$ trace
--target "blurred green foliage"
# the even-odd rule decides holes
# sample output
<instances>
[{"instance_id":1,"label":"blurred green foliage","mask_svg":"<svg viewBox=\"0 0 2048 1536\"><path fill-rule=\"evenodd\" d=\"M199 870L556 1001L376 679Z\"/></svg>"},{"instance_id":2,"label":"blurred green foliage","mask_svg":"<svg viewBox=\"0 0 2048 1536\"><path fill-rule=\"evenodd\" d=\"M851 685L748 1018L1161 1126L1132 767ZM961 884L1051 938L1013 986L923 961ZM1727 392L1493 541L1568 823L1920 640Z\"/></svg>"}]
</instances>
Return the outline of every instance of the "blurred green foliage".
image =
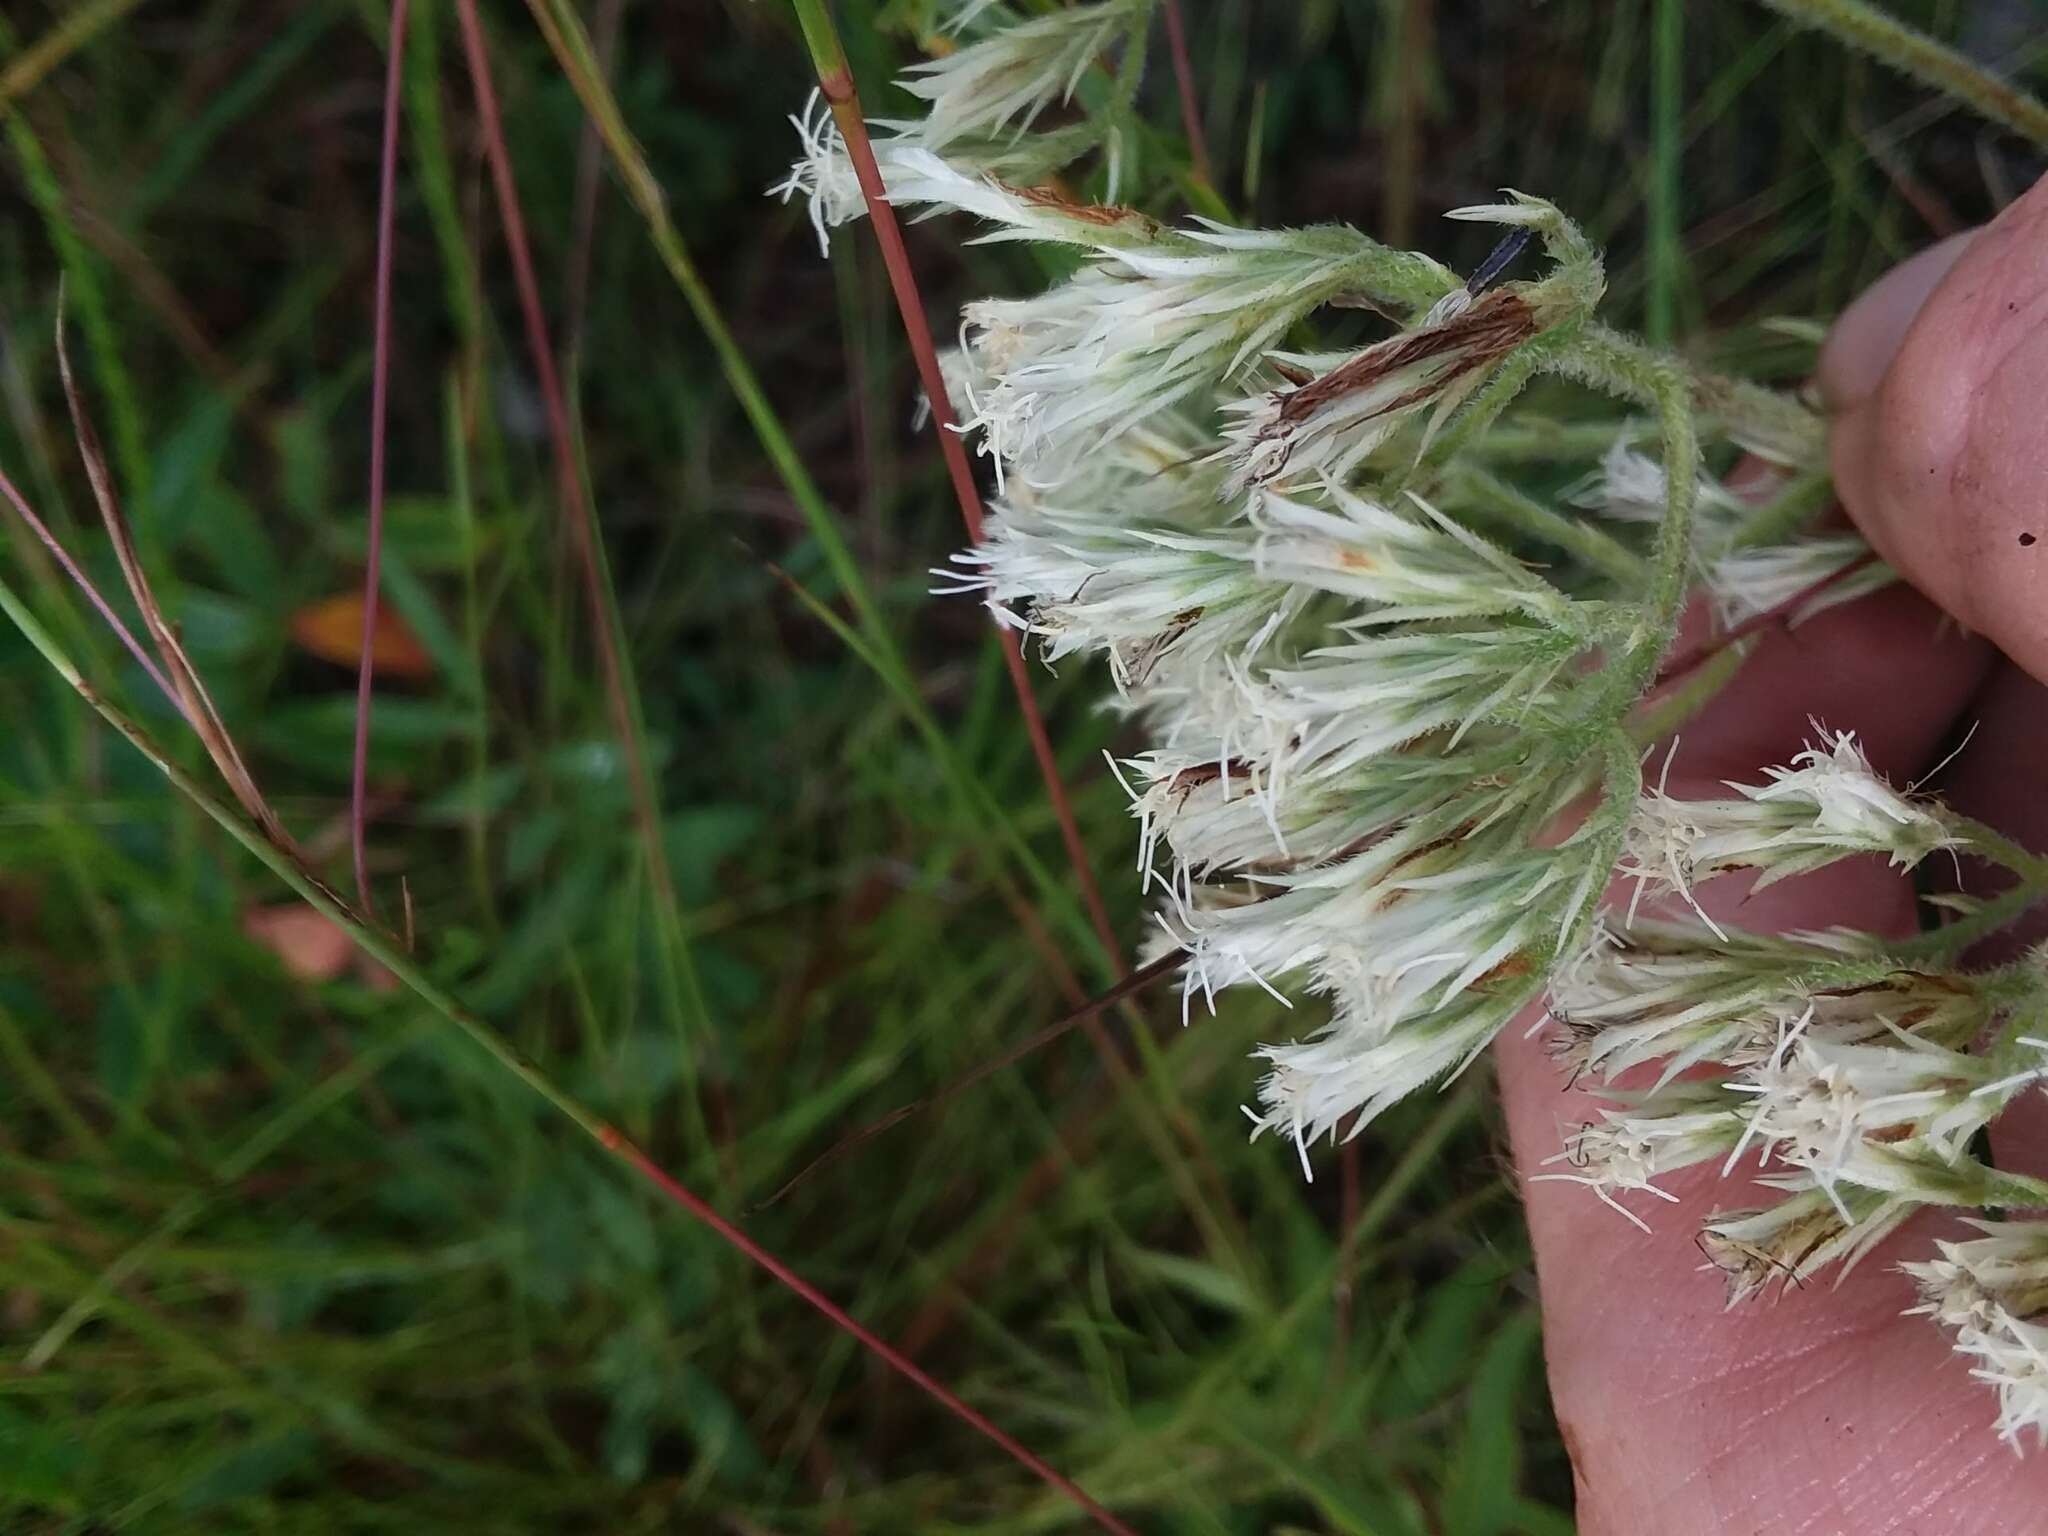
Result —
<instances>
[{"instance_id":1,"label":"blurred green foliage","mask_svg":"<svg viewBox=\"0 0 2048 1536\"><path fill-rule=\"evenodd\" d=\"M1297 1025L1256 995L1182 1029L1170 995L1110 1021L1119 1075L1076 1035L831 1163L777 1204L760 1203L836 1136L973 1068L1111 977L1083 944L1064 880L1049 902L1013 850L1059 869L1053 825L981 614L925 597L926 571L960 542L866 230L851 226L821 263L801 212L769 203L809 81L788 16L771 0L589 6L619 101L711 288L852 546L860 575L952 752L942 762L885 685L794 596L849 600L762 453L523 8L489 7L501 96L635 668L704 1018L679 1006L590 646L447 3L417 3L406 79L385 592L433 662L429 677L385 679L375 714L373 862L384 907L408 900L424 960L522 1048L862 1317L1148 1532L1563 1533L1571 1481L1542 1393L1532 1284L1481 1074L1384 1117L1311 1187L1286 1149L1242 1140L1251 1044ZM10 630L0 645L0 1499L8 1531L1073 1530L1076 1516L671 1209L657 1206L373 971L294 980L247 922L283 894L87 715ZM358 582L364 541L370 271L385 13L367 0L30 3L0 25L0 462L98 577L114 577L64 424L50 340L59 278L149 569L263 782L309 847L343 873L353 675L293 643L293 617ZM1668 313L1684 345L1767 377L1799 373L1822 320L1894 258L1993 209L2038 169L2005 140L1762 11L1634 0L1187 0L1216 194L1246 219L1345 219L1469 264L1486 238L1432 217L1509 184L1550 196L1611 247L1613 314ZM1038 679L1112 906L1134 939L1144 926L1121 795L1098 764L1120 726L1090 706L1101 681L1073 667ZM6 557L92 671L168 735L173 721L11 520ZM1042 282L1027 256L931 223L912 238L940 330L962 298ZM874 113L896 110L887 77L931 40L931 0L848 0L841 18ZM1187 155L1163 55L1147 79L1136 179L1155 212L1185 206ZM2011 6L1941 2L1900 9L1987 57L2014 57ZM1654 84L1653 31L1684 26L1681 78Z\"/></svg>"}]
</instances>

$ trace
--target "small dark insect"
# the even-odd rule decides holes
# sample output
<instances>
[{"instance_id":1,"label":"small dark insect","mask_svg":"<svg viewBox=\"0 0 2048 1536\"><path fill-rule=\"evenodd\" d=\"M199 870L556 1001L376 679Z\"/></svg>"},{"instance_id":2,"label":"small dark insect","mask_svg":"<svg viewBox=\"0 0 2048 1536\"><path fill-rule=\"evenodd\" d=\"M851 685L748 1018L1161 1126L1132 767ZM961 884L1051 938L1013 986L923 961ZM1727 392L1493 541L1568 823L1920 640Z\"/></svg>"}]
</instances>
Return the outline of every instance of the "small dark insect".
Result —
<instances>
[{"instance_id":1,"label":"small dark insect","mask_svg":"<svg viewBox=\"0 0 2048 1536\"><path fill-rule=\"evenodd\" d=\"M1525 227L1511 230L1494 248L1469 277L1466 284L1467 292L1475 297L1498 279L1527 246L1532 238L1532 232Z\"/></svg>"}]
</instances>

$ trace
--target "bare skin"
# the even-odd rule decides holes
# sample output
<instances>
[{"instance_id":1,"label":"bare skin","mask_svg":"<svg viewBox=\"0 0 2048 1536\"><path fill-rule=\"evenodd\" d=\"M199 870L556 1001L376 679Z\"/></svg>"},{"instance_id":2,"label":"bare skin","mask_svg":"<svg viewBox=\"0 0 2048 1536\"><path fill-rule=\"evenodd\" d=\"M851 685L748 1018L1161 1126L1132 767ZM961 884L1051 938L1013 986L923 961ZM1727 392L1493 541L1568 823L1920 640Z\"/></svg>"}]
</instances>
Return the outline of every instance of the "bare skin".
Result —
<instances>
[{"instance_id":1,"label":"bare skin","mask_svg":"<svg viewBox=\"0 0 2048 1536\"><path fill-rule=\"evenodd\" d=\"M1558 1150L1561 1132L1590 1118L1588 1096L1565 1088L1529 1018L1505 1035L1496 1054L1535 1246L1552 1391L1577 1474L1583 1536L1950 1536L2048 1531L2048 1451L2019 1458L1994 1436L1995 1401L1927 1320L1899 1315L1914 1299L1897 1261L1922 1254L1956 1223L1940 1215L1917 1218L1836 1288L1826 1281L1726 1312L1721 1277L1703 1267L1693 1236L1707 1212L1768 1202L1709 1168L1669 1181L1678 1204L1631 1197L1653 1232L1643 1235L1574 1184L1529 1181ZM1736 681L1683 736L1671 792L1701 799L1789 759L1810 733L1808 716L1859 734L1877 768L1902 785L1930 771L1963 723L1978 733L1939 782L1947 800L2035 848L2048 848L2048 294L2048 179L1983 230L1948 241L1892 272L1843 316L1822 359L1835 473L1848 514L1918 591L1895 587L1762 641ZM1751 929L1854 926L1904 934L1915 927L1911 886L1875 860L1845 863L1749 897L1740 876L1703 885L1704 905ZM2048 1099L2036 1094L1993 1129L1999 1163L2048 1175ZM1992 876L1965 865L1965 888L1986 891Z\"/></svg>"}]
</instances>

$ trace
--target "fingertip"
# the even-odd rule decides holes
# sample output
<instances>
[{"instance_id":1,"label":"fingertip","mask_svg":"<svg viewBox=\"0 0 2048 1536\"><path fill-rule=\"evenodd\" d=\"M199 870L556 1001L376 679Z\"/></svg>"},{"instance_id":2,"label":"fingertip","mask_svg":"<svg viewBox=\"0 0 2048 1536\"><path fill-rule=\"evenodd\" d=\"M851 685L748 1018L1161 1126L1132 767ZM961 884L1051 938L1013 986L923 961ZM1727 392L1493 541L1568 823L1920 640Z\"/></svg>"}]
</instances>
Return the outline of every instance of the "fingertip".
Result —
<instances>
[{"instance_id":1,"label":"fingertip","mask_svg":"<svg viewBox=\"0 0 2048 1536\"><path fill-rule=\"evenodd\" d=\"M1924 304L1979 232L1970 229L1948 238L1901 263L1863 293L1843 312L1830 332L1820 356L1817 378L1825 408L1833 415L1849 411L1873 395Z\"/></svg>"},{"instance_id":2,"label":"fingertip","mask_svg":"<svg viewBox=\"0 0 2048 1536\"><path fill-rule=\"evenodd\" d=\"M2048 458L2040 427L2048 386L2048 178L1972 238L1946 242L1881 282L1841 323L1824 387L1836 409L1829 453L1844 502L1856 524L1902 575L1972 629L1987 636L2037 677L2048 679Z\"/></svg>"}]
</instances>

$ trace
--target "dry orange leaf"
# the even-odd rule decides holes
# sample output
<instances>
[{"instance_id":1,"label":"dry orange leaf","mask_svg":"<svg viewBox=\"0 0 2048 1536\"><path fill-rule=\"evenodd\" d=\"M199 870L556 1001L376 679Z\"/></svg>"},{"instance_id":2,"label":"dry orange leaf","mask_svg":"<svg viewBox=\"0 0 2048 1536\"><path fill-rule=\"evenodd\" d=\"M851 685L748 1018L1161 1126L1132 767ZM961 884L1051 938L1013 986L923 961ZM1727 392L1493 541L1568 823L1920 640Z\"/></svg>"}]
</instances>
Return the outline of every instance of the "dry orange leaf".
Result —
<instances>
[{"instance_id":1,"label":"dry orange leaf","mask_svg":"<svg viewBox=\"0 0 2048 1536\"><path fill-rule=\"evenodd\" d=\"M244 913L242 926L247 937L272 952L291 975L306 981L329 981L340 975L349 964L356 948L348 935L318 912L295 903L249 909Z\"/></svg>"},{"instance_id":2,"label":"dry orange leaf","mask_svg":"<svg viewBox=\"0 0 2048 1536\"><path fill-rule=\"evenodd\" d=\"M357 664L361 641L363 604L360 592L351 591L308 605L293 616L290 627L291 636L304 649L325 660L351 668ZM432 659L399 614L386 602L380 602L372 642L372 658L377 672L414 680L432 675Z\"/></svg>"}]
</instances>

